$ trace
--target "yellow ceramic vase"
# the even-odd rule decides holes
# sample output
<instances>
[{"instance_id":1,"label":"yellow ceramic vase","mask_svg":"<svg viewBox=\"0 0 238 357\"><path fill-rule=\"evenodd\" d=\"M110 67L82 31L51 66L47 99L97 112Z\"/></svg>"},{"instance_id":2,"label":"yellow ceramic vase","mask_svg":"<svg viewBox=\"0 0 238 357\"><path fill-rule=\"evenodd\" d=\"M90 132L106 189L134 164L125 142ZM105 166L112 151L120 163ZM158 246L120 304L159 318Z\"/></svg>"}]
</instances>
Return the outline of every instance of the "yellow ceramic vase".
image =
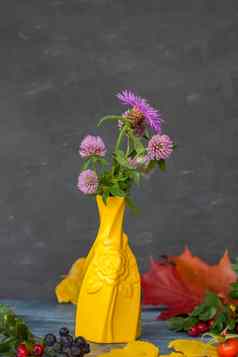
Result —
<instances>
[{"instance_id":1,"label":"yellow ceramic vase","mask_svg":"<svg viewBox=\"0 0 238 357\"><path fill-rule=\"evenodd\" d=\"M140 332L141 289L140 282L140 277L137 265L136 260L128 244L128 240L127 236L123 231L123 224L125 208L125 202L124 198L118 197L110 197L105 205L101 196L97 196L97 202L100 220L100 225L97 237L86 259L84 267L84 274L79 294L77 306L76 323L75 336L84 336L87 340L98 343L120 343L133 341L139 336Z\"/></svg>"}]
</instances>

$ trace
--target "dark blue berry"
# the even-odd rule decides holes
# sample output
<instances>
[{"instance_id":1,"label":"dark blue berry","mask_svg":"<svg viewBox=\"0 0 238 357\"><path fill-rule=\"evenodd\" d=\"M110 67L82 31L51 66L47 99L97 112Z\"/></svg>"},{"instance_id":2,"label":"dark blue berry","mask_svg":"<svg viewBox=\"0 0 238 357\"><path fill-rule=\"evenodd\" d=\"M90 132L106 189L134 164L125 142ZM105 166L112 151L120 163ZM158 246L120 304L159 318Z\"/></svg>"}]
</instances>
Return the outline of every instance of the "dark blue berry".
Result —
<instances>
[{"instance_id":1,"label":"dark blue berry","mask_svg":"<svg viewBox=\"0 0 238 357\"><path fill-rule=\"evenodd\" d=\"M90 346L87 342L84 347L82 349L85 355L86 354L90 353Z\"/></svg>"},{"instance_id":2,"label":"dark blue berry","mask_svg":"<svg viewBox=\"0 0 238 357\"><path fill-rule=\"evenodd\" d=\"M61 336L65 336L69 334L69 331L67 327L62 327L59 331L59 335Z\"/></svg>"},{"instance_id":3,"label":"dark blue berry","mask_svg":"<svg viewBox=\"0 0 238 357\"><path fill-rule=\"evenodd\" d=\"M82 355L86 354L90 352L90 346L87 342L84 337L80 336L76 338L75 338L74 342L74 346L78 347L80 350L82 354Z\"/></svg>"},{"instance_id":4,"label":"dark blue berry","mask_svg":"<svg viewBox=\"0 0 238 357\"><path fill-rule=\"evenodd\" d=\"M56 342L53 347L53 350L57 353L63 352L62 351L62 344L58 342Z\"/></svg>"},{"instance_id":5,"label":"dark blue berry","mask_svg":"<svg viewBox=\"0 0 238 357\"><path fill-rule=\"evenodd\" d=\"M76 346L81 347L86 346L84 345L88 343L87 342L84 337L80 336L78 337L76 337L74 341L74 343Z\"/></svg>"},{"instance_id":6,"label":"dark blue berry","mask_svg":"<svg viewBox=\"0 0 238 357\"><path fill-rule=\"evenodd\" d=\"M54 345L57 341L57 339L55 335L51 334L47 334L44 338L44 343L45 345L50 347Z\"/></svg>"},{"instance_id":7,"label":"dark blue berry","mask_svg":"<svg viewBox=\"0 0 238 357\"><path fill-rule=\"evenodd\" d=\"M65 335L61 337L60 341L64 348L65 347L71 347L73 343L73 337L70 335Z\"/></svg>"},{"instance_id":8,"label":"dark blue berry","mask_svg":"<svg viewBox=\"0 0 238 357\"><path fill-rule=\"evenodd\" d=\"M72 357L83 357L84 354L80 347L79 347L75 345L74 344L71 348L71 353Z\"/></svg>"},{"instance_id":9,"label":"dark blue berry","mask_svg":"<svg viewBox=\"0 0 238 357\"><path fill-rule=\"evenodd\" d=\"M70 347L67 347L63 348L62 352L64 357L72 357L71 350L71 348ZM58 357L58 355L56 356Z\"/></svg>"}]
</instances>

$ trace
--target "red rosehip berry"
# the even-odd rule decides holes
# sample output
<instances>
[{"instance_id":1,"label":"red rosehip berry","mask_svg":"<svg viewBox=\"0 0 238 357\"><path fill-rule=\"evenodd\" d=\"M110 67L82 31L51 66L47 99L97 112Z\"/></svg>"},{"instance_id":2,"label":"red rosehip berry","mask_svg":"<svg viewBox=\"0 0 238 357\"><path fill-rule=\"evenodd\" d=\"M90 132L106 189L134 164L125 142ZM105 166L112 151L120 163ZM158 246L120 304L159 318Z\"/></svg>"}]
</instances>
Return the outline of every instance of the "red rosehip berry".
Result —
<instances>
[{"instance_id":1,"label":"red rosehip berry","mask_svg":"<svg viewBox=\"0 0 238 357\"><path fill-rule=\"evenodd\" d=\"M196 337L199 336L200 333L196 325L194 326L192 326L187 332L188 335L192 337Z\"/></svg>"},{"instance_id":2,"label":"red rosehip berry","mask_svg":"<svg viewBox=\"0 0 238 357\"><path fill-rule=\"evenodd\" d=\"M17 357L28 357L29 353L29 352L25 344L23 343L21 343L17 348Z\"/></svg>"},{"instance_id":3,"label":"red rosehip berry","mask_svg":"<svg viewBox=\"0 0 238 357\"><path fill-rule=\"evenodd\" d=\"M41 344L35 344L33 347L32 352L34 356L41 357L43 355L44 351L44 346Z\"/></svg>"},{"instance_id":4,"label":"red rosehip berry","mask_svg":"<svg viewBox=\"0 0 238 357\"><path fill-rule=\"evenodd\" d=\"M207 323L202 321L201 321L197 323L196 326L200 334L201 334L205 333L209 331L209 327Z\"/></svg>"},{"instance_id":5,"label":"red rosehip berry","mask_svg":"<svg viewBox=\"0 0 238 357\"><path fill-rule=\"evenodd\" d=\"M212 328L214 321L213 319L209 320L208 319L207 323L209 330Z\"/></svg>"}]
</instances>

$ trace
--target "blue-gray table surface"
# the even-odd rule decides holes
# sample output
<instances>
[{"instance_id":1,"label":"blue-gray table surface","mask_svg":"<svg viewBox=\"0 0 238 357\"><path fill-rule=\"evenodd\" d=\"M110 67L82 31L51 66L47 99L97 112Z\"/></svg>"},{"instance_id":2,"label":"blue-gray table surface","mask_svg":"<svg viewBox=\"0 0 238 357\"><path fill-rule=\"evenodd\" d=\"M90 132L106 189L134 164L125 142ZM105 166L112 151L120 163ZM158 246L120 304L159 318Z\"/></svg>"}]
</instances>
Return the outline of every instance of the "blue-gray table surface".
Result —
<instances>
[{"instance_id":1,"label":"blue-gray table surface","mask_svg":"<svg viewBox=\"0 0 238 357\"><path fill-rule=\"evenodd\" d=\"M6 304L16 312L19 316L23 317L28 324L32 329L33 333L38 336L44 336L47 332L57 333L59 328L66 325L73 334L74 328L75 308L73 305L52 303L36 301L0 300L0 303ZM149 341L159 346L162 354L168 352L167 346L168 342L176 338L187 338L186 334L180 334L169 331L165 322L156 320L160 310L150 309L148 310L143 310L142 315L142 335L140 339ZM92 348L93 352L88 356L96 356L98 351L110 350L111 346L93 345Z\"/></svg>"}]
</instances>

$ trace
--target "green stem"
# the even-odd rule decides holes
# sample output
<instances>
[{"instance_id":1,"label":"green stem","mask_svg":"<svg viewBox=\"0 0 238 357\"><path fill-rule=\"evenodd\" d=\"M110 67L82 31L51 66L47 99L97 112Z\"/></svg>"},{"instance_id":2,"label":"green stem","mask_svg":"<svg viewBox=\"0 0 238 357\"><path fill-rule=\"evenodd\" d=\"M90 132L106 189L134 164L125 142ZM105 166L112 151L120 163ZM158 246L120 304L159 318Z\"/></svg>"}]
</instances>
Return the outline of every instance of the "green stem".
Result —
<instances>
[{"instance_id":1,"label":"green stem","mask_svg":"<svg viewBox=\"0 0 238 357\"><path fill-rule=\"evenodd\" d=\"M130 139L128 135L127 136L127 145L126 156L127 158L130 152Z\"/></svg>"},{"instance_id":2,"label":"green stem","mask_svg":"<svg viewBox=\"0 0 238 357\"><path fill-rule=\"evenodd\" d=\"M95 160L93 160L93 167L96 174L97 172L97 165Z\"/></svg>"},{"instance_id":3,"label":"green stem","mask_svg":"<svg viewBox=\"0 0 238 357\"><path fill-rule=\"evenodd\" d=\"M114 158L112 164L112 177L114 177L115 169L116 162Z\"/></svg>"},{"instance_id":4,"label":"green stem","mask_svg":"<svg viewBox=\"0 0 238 357\"><path fill-rule=\"evenodd\" d=\"M118 136L115 147L114 153L116 153L119 149L123 138L126 132L127 128L127 127L125 124L121 129ZM113 159L112 170L112 176L114 176L115 172L116 165L116 161L114 160Z\"/></svg>"},{"instance_id":5,"label":"green stem","mask_svg":"<svg viewBox=\"0 0 238 357\"><path fill-rule=\"evenodd\" d=\"M127 129L127 127L125 124L120 131L115 147L115 152L119 149L122 141L123 137L124 136Z\"/></svg>"}]
</instances>

